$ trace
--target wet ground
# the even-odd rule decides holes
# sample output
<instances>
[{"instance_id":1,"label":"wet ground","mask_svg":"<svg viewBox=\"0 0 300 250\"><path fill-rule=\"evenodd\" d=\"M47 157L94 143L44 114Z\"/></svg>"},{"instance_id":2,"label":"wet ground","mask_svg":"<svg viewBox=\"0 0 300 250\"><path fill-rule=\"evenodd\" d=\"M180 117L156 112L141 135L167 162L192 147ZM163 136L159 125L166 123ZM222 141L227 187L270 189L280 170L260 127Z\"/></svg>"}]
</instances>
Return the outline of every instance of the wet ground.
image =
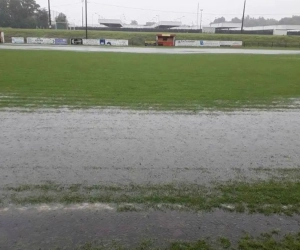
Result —
<instances>
[{"instance_id":1,"label":"wet ground","mask_svg":"<svg viewBox=\"0 0 300 250\"><path fill-rule=\"evenodd\" d=\"M300 110L270 111L220 112L201 112L197 114L169 112L135 111L112 109L77 110L59 109L39 110L27 112L9 109L0 111L0 183L1 195L5 195L3 187L27 184L35 184L52 181L58 184L80 184L84 185L101 184L164 184L168 183L207 184L216 181L265 179L276 174L276 169L300 169ZM87 242L100 242L134 246L144 240L154 240L155 244L161 246L171 241L186 240L196 240L207 237L214 239L225 237L235 241L247 233L256 236L276 230L283 234L300 232L300 219L298 215L291 217L276 215L270 216L229 213L217 210L211 213L199 213L174 211L120 212L108 205L103 204L62 206L49 205L34 207L6 207L0 209L0 249L53 249L58 246L68 250ZM279 178L283 177L279 171Z\"/></svg>"},{"instance_id":2,"label":"wet ground","mask_svg":"<svg viewBox=\"0 0 300 250\"><path fill-rule=\"evenodd\" d=\"M90 46L78 46L40 45L18 45L6 44L0 46L0 51L1 49L22 50L47 50L66 51L89 52L106 52L129 53L133 53L156 54L251 54L274 55L300 55L300 50L279 50L257 49L229 48L157 48L135 47L112 47Z\"/></svg>"},{"instance_id":3,"label":"wet ground","mask_svg":"<svg viewBox=\"0 0 300 250\"><path fill-rule=\"evenodd\" d=\"M185 241L195 241L208 237L215 241L222 236L231 239L235 242L247 233L256 237L263 233L270 233L275 230L281 235L300 232L300 216L291 217L275 215L274 216L252 215L229 213L222 211L217 211L210 213L165 212L159 212L157 211L141 213L132 212L128 213L117 213L104 209L70 210L48 211L43 211L36 209L30 209L25 211L12 211L0 212L0 249L29 249L33 250L38 249L55 249L55 247L66 247L62 249L74 249L78 246L89 242L110 243L114 241L123 246L129 245L132 247L142 241L149 240L153 240L154 244L161 247L171 242L182 240Z\"/></svg>"},{"instance_id":4,"label":"wet ground","mask_svg":"<svg viewBox=\"0 0 300 250\"><path fill-rule=\"evenodd\" d=\"M226 181L239 178L254 179L268 178L259 170L270 169L275 173L275 169L300 168L300 116L298 110L282 111L254 111L242 112L185 114L161 112L106 110L54 110L30 112L4 111L0 112L0 171L0 187L8 185L35 184L46 181L52 181L59 184L123 184L153 184L181 182L188 183L207 184L214 181Z\"/></svg>"}]
</instances>

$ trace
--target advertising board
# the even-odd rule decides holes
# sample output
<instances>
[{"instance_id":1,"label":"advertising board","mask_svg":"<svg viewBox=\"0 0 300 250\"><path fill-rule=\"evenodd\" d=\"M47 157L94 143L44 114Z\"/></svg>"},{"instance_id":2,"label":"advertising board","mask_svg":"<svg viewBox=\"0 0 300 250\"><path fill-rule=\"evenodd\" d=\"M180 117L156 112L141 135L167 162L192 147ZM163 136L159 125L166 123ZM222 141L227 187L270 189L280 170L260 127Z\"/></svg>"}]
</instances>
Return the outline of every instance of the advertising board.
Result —
<instances>
[{"instance_id":1,"label":"advertising board","mask_svg":"<svg viewBox=\"0 0 300 250\"><path fill-rule=\"evenodd\" d=\"M28 37L27 40L27 44L55 44L55 39L53 38L44 38L32 37Z\"/></svg>"},{"instance_id":2,"label":"advertising board","mask_svg":"<svg viewBox=\"0 0 300 250\"><path fill-rule=\"evenodd\" d=\"M11 40L12 38L12 43L15 44L24 44L25 42L25 41L24 37L12 37Z\"/></svg>"},{"instance_id":3,"label":"advertising board","mask_svg":"<svg viewBox=\"0 0 300 250\"><path fill-rule=\"evenodd\" d=\"M175 42L175 46L190 47L217 47L224 46L235 47L242 46L244 42L240 41L214 41L208 40L204 41L190 40L178 40L176 41Z\"/></svg>"},{"instance_id":4,"label":"advertising board","mask_svg":"<svg viewBox=\"0 0 300 250\"><path fill-rule=\"evenodd\" d=\"M242 46L243 44L243 42L241 41L220 41L220 45L223 46L235 47Z\"/></svg>"},{"instance_id":5,"label":"advertising board","mask_svg":"<svg viewBox=\"0 0 300 250\"><path fill-rule=\"evenodd\" d=\"M56 38L55 41L55 45L68 45L68 40L63 38Z\"/></svg>"},{"instance_id":6,"label":"advertising board","mask_svg":"<svg viewBox=\"0 0 300 250\"><path fill-rule=\"evenodd\" d=\"M99 46L100 44L100 40L98 39L82 39L83 43L81 44L85 45L94 46Z\"/></svg>"},{"instance_id":7,"label":"advertising board","mask_svg":"<svg viewBox=\"0 0 300 250\"><path fill-rule=\"evenodd\" d=\"M100 45L106 45L106 40L104 39L100 39Z\"/></svg>"},{"instance_id":8,"label":"advertising board","mask_svg":"<svg viewBox=\"0 0 300 250\"><path fill-rule=\"evenodd\" d=\"M175 46L181 47L179 46L186 47L198 47L200 46L200 42L196 40L176 40L175 42Z\"/></svg>"},{"instance_id":9,"label":"advertising board","mask_svg":"<svg viewBox=\"0 0 300 250\"><path fill-rule=\"evenodd\" d=\"M202 41L201 39L200 43L200 47L220 47L221 45L220 46L220 41Z\"/></svg>"},{"instance_id":10,"label":"advertising board","mask_svg":"<svg viewBox=\"0 0 300 250\"><path fill-rule=\"evenodd\" d=\"M127 46L129 45L129 41L128 40L112 39L105 39L105 44L111 46Z\"/></svg>"},{"instance_id":11,"label":"advertising board","mask_svg":"<svg viewBox=\"0 0 300 250\"><path fill-rule=\"evenodd\" d=\"M81 38L71 38L70 43L72 45L83 45L83 39Z\"/></svg>"}]
</instances>

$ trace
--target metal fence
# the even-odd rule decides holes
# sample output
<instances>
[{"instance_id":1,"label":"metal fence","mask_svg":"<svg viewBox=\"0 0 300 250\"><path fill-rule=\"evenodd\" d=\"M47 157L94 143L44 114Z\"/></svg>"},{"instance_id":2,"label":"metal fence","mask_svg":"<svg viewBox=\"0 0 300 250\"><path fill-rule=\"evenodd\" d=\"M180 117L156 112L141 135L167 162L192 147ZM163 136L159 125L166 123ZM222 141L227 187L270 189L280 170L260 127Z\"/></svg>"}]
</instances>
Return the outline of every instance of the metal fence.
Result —
<instances>
[{"instance_id":1,"label":"metal fence","mask_svg":"<svg viewBox=\"0 0 300 250\"><path fill-rule=\"evenodd\" d=\"M154 32L161 33L159 32L174 33L202 33L202 30L198 29L168 29L150 28L152 29L146 28L127 28L107 27L108 28L100 27L88 27L88 30L110 31L114 31L135 32ZM273 30L264 30L254 31L244 30L242 33L241 30L224 30L216 29L216 34L243 34L248 35L246 34L253 35L273 35ZM300 31L291 31L287 33L289 34L287 35L296 36L300 36ZM74 27L76 31L77 30L85 30L85 27Z\"/></svg>"},{"instance_id":2,"label":"metal fence","mask_svg":"<svg viewBox=\"0 0 300 250\"><path fill-rule=\"evenodd\" d=\"M114 31L133 32L146 32L169 33L202 33L202 30L192 29L170 29L152 28L121 28L111 27L107 28L99 27L88 27L88 30L94 31L92 30L99 31ZM75 30L85 30L85 27L75 27Z\"/></svg>"}]
</instances>

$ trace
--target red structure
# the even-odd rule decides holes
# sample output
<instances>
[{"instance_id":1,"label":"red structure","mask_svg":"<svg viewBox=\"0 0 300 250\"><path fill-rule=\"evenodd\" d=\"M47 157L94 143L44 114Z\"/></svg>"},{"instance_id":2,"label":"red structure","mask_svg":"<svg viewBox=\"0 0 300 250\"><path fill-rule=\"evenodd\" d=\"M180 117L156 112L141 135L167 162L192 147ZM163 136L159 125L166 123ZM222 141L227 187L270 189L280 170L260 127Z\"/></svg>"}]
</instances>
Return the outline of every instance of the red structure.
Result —
<instances>
[{"instance_id":1,"label":"red structure","mask_svg":"<svg viewBox=\"0 0 300 250\"><path fill-rule=\"evenodd\" d=\"M156 37L157 46L175 46L175 36L177 35L171 34L158 34Z\"/></svg>"}]
</instances>

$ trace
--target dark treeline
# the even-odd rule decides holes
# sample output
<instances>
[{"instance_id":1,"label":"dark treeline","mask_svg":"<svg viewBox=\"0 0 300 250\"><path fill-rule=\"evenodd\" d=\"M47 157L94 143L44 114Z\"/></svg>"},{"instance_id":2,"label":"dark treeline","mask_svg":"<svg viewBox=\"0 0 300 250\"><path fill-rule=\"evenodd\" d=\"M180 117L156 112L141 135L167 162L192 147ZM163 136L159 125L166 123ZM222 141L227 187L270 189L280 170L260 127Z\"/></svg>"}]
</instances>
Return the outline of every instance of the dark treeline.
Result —
<instances>
[{"instance_id":1,"label":"dark treeline","mask_svg":"<svg viewBox=\"0 0 300 250\"><path fill-rule=\"evenodd\" d=\"M23 28L49 28L49 22L48 11L42 8L37 4L35 0L0 0L0 27ZM60 12L60 15L56 19L57 22L61 21L68 22L64 14Z\"/></svg>"},{"instance_id":2,"label":"dark treeline","mask_svg":"<svg viewBox=\"0 0 300 250\"><path fill-rule=\"evenodd\" d=\"M300 16L298 16L286 17L279 20L273 19L265 19L264 17L254 18L247 16L245 19L245 26L248 27L262 26L275 25L300 25ZM221 23L225 22L236 23L240 23L242 22L241 18L236 17L231 20L227 20L223 17L219 17L221 18L216 18L213 23Z\"/></svg>"}]
</instances>

